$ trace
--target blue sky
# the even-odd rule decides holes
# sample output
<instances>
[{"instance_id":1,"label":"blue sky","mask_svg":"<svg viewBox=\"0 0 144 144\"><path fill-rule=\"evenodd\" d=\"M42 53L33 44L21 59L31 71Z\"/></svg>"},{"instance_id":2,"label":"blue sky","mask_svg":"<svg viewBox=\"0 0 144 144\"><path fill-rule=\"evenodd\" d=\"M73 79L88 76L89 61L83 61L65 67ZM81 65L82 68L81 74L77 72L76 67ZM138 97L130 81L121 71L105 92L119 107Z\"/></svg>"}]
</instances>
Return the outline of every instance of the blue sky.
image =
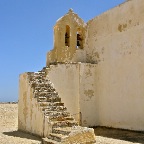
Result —
<instances>
[{"instance_id":1,"label":"blue sky","mask_svg":"<svg viewBox=\"0 0 144 144\"><path fill-rule=\"evenodd\" d=\"M14 101L18 101L18 92L19 74L26 72L32 72L40 70L45 66L46 60L46 53L53 48L53 27L57 19L64 15L71 8L86 22L91 19L100 14L124 2L126 0L0 0L0 102Z\"/></svg>"}]
</instances>

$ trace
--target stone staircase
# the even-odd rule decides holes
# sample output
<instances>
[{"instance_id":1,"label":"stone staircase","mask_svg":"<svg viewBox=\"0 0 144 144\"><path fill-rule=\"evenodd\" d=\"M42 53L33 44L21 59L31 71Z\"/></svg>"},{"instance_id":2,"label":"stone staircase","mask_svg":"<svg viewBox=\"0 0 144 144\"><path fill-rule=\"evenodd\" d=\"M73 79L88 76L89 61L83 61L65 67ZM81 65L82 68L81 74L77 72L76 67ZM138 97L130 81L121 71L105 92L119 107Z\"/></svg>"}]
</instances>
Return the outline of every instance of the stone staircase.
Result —
<instances>
[{"instance_id":1,"label":"stone staircase","mask_svg":"<svg viewBox=\"0 0 144 144\"><path fill-rule=\"evenodd\" d=\"M44 138L43 139L43 144L61 144L59 143L66 144L86 144L90 143L89 144L95 143L95 139L94 130L89 128L78 126L78 122L73 118L67 110L67 109L61 101L61 99L59 95L51 82L46 75L46 70L49 68L45 67L42 70L35 73L29 73L29 82L32 88L33 88L34 98L36 98L38 103L41 108L45 118L47 118L49 122L52 126L51 133L49 133L48 137Z\"/></svg>"}]
</instances>

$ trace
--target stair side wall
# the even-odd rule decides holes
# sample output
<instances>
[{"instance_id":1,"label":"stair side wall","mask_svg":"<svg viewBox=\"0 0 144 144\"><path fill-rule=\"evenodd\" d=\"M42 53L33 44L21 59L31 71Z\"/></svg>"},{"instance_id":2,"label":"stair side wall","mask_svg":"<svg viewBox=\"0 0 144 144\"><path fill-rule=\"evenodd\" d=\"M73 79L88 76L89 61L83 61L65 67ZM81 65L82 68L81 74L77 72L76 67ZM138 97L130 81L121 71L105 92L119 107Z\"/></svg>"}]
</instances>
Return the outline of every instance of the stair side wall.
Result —
<instances>
[{"instance_id":1,"label":"stair side wall","mask_svg":"<svg viewBox=\"0 0 144 144\"><path fill-rule=\"evenodd\" d=\"M30 86L28 77L27 73L23 73L25 74L21 74L19 80L19 94L18 111L18 130L19 130L34 134L34 135L43 136L43 131L44 127L43 122L44 124L43 118L44 116L40 107L39 106L36 98L34 98L33 91L33 90Z\"/></svg>"}]
</instances>

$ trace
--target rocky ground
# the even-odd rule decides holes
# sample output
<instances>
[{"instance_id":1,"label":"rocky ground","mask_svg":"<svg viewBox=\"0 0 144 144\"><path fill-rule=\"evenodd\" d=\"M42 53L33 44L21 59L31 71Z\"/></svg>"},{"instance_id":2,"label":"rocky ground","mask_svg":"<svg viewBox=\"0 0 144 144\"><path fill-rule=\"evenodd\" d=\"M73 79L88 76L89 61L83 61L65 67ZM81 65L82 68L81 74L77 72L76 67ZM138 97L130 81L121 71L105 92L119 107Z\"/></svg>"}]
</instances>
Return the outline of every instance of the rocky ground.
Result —
<instances>
[{"instance_id":1,"label":"rocky ground","mask_svg":"<svg viewBox=\"0 0 144 144\"><path fill-rule=\"evenodd\" d=\"M0 144L41 144L41 139L26 133L21 132L17 131L18 125L18 119L17 121L18 115L17 105L15 102L14 104L10 103L6 104L2 103L0 105ZM96 144L130 144L134 143L144 144L144 133L139 133L121 130L112 129L104 128L95 128L96 138L97 141Z\"/></svg>"}]
</instances>

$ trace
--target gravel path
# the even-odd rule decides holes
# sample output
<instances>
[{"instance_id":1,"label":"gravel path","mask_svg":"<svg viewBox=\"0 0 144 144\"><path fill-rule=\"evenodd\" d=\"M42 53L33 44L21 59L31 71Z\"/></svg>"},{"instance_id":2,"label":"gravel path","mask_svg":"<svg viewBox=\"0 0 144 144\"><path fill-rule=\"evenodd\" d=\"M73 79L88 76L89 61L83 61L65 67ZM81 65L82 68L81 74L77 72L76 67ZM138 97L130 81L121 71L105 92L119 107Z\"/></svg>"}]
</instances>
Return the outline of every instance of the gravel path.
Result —
<instances>
[{"instance_id":1,"label":"gravel path","mask_svg":"<svg viewBox=\"0 0 144 144\"><path fill-rule=\"evenodd\" d=\"M41 144L41 139L38 138L29 134L17 131L18 123L18 117L17 104L0 104L0 144ZM97 128L95 129L96 137L96 144L144 144L144 133L139 133L122 130L111 129L105 128Z\"/></svg>"}]
</instances>

